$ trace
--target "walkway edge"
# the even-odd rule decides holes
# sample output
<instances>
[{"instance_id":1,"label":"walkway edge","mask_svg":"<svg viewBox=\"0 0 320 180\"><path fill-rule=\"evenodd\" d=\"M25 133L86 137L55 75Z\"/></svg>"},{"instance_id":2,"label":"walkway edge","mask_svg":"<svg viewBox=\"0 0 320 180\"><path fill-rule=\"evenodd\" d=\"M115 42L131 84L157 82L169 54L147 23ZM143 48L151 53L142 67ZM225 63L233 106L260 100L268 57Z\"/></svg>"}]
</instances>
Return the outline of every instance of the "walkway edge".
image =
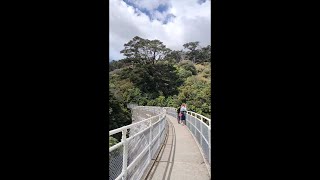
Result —
<instances>
[{"instance_id":1,"label":"walkway edge","mask_svg":"<svg viewBox=\"0 0 320 180\"><path fill-rule=\"evenodd\" d=\"M210 178L211 178L211 171L210 167L208 163L204 157L204 155L202 149L196 139L196 138L190 130L189 127L187 128L190 133L192 136L197 145L198 149L199 149L203 159L206 165Z\"/></svg>"},{"instance_id":2,"label":"walkway edge","mask_svg":"<svg viewBox=\"0 0 320 180\"><path fill-rule=\"evenodd\" d=\"M147 179L150 174L151 171L161 151L166 143L168 137L169 131L169 126L167 123L168 130L167 128L166 136L164 141L161 145L161 147L157 150L156 155L156 157L151 159L151 163L150 164L146 169L144 175L142 175L141 179L145 179L143 180Z\"/></svg>"}]
</instances>

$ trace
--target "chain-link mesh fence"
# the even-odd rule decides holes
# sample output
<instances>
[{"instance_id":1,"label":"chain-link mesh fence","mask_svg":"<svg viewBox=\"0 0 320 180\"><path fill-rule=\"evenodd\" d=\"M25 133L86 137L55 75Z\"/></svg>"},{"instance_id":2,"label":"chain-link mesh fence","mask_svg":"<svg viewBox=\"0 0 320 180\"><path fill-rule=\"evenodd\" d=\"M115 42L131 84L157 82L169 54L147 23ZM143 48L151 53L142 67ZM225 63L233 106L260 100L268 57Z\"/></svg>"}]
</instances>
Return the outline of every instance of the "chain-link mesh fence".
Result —
<instances>
[{"instance_id":1,"label":"chain-link mesh fence","mask_svg":"<svg viewBox=\"0 0 320 180\"><path fill-rule=\"evenodd\" d=\"M121 174L123 166L123 144L116 149L110 152L109 153L109 179L115 179Z\"/></svg>"},{"instance_id":2,"label":"chain-link mesh fence","mask_svg":"<svg viewBox=\"0 0 320 180\"><path fill-rule=\"evenodd\" d=\"M186 118L186 124L188 128L196 140L200 148L201 148L202 154L208 165L211 166L210 154L211 148L211 142L210 138L211 134L211 129L209 125L210 121L211 120L200 115L190 111L188 111ZM167 108L167 114L177 118L177 109L173 108Z\"/></svg>"},{"instance_id":3,"label":"chain-link mesh fence","mask_svg":"<svg viewBox=\"0 0 320 180\"><path fill-rule=\"evenodd\" d=\"M130 179L135 180L140 179L144 174L147 167L150 163L152 158L156 155L165 139L165 135L168 130L165 116L165 112L169 115L177 118L177 113L175 108L167 108L144 106L134 106L132 109L132 114L133 124L114 130L110 131L111 136L117 133L127 133L127 136L122 136L125 140L122 139L121 142L113 146L109 150L109 179L111 180L124 178L125 179ZM209 127L210 120L198 114L188 111L186 118L186 125L196 140L201 150L201 152L207 164L211 164L210 158L211 144L210 136L211 130L210 125Z\"/></svg>"},{"instance_id":4,"label":"chain-link mesh fence","mask_svg":"<svg viewBox=\"0 0 320 180\"><path fill-rule=\"evenodd\" d=\"M131 125L120 128L110 131L110 136L120 132L124 133L128 133L128 137L123 134L121 142L109 148L109 180L120 179L120 178L136 180L141 178L145 172L144 172L154 156L161 146L164 141L167 130L167 122L165 116L165 109L160 107L137 106L132 108L132 117L134 121Z\"/></svg>"}]
</instances>

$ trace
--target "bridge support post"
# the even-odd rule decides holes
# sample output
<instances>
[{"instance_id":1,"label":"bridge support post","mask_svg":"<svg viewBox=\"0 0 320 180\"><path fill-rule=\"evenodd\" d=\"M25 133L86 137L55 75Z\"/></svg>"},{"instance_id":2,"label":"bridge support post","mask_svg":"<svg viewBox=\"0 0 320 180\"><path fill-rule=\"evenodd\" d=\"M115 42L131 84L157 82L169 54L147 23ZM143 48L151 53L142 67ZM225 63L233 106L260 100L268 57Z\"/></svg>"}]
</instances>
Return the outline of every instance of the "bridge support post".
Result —
<instances>
[{"instance_id":1,"label":"bridge support post","mask_svg":"<svg viewBox=\"0 0 320 180\"><path fill-rule=\"evenodd\" d=\"M120 141L123 141L123 164L122 168L123 166L122 170L124 174L123 179L126 179L127 175L127 167L128 151L128 144L126 139L127 129L124 129L122 132L122 140Z\"/></svg>"}]
</instances>

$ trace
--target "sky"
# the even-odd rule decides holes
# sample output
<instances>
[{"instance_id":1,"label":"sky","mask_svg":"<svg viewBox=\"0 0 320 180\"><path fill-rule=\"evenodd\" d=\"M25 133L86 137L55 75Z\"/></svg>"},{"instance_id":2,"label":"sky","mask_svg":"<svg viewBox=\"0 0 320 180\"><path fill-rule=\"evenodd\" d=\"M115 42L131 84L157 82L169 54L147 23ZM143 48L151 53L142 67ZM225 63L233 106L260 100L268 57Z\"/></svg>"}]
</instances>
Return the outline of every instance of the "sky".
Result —
<instances>
[{"instance_id":1,"label":"sky","mask_svg":"<svg viewBox=\"0 0 320 180\"><path fill-rule=\"evenodd\" d=\"M173 50L179 50L183 49L183 44L188 42L199 41L201 46L206 46L211 44L211 0L109 0L109 61L121 59L125 57L119 52L124 48L124 44L130 41L133 37L138 36L142 38L152 40L157 39L161 41L169 48Z\"/></svg>"}]
</instances>

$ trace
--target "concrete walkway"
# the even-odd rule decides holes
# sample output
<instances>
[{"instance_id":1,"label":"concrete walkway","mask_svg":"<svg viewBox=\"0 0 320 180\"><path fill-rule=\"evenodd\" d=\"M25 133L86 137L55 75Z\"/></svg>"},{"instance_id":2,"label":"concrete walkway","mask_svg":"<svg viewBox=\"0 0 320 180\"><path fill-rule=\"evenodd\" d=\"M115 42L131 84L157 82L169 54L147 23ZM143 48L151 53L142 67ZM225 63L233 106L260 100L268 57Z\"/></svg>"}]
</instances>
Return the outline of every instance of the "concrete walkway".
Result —
<instances>
[{"instance_id":1,"label":"concrete walkway","mask_svg":"<svg viewBox=\"0 0 320 180\"><path fill-rule=\"evenodd\" d=\"M176 118L175 118L167 114L167 119L169 123L169 131L168 138L160 152L158 157L155 162L147 178L145 179L152 180L170 180L168 179L177 180L210 180L209 174L199 149L194 139L188 129L185 125L183 126L177 122Z\"/></svg>"}]
</instances>

